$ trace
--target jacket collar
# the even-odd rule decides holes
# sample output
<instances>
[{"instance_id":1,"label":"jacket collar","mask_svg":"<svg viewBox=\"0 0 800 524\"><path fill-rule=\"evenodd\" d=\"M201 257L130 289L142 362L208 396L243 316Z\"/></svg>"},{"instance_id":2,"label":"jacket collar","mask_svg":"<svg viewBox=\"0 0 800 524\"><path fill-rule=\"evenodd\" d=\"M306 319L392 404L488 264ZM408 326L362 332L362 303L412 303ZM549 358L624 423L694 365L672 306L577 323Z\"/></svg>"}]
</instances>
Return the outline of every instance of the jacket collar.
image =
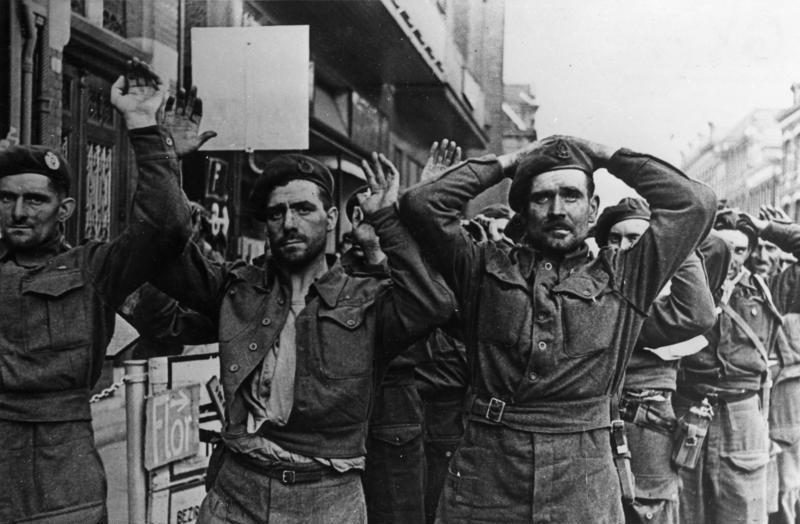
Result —
<instances>
[{"instance_id":1,"label":"jacket collar","mask_svg":"<svg viewBox=\"0 0 800 524\"><path fill-rule=\"evenodd\" d=\"M58 236L30 251L16 251L9 247L4 240L0 237L0 261L14 260L18 265L25 267L33 267L41 265L51 258L67 251L71 248L62 235Z\"/></svg>"},{"instance_id":2,"label":"jacket collar","mask_svg":"<svg viewBox=\"0 0 800 524\"><path fill-rule=\"evenodd\" d=\"M309 296L318 295L328 307L334 307L339 296L347 281L348 277L344 269L337 259L336 255L326 255L326 261L328 264L329 270L325 273L310 286L309 291ZM267 258L265 262L264 283L265 288L269 289L270 279L278 279L281 285L287 285L286 277L272 258Z\"/></svg>"},{"instance_id":3,"label":"jacket collar","mask_svg":"<svg viewBox=\"0 0 800 524\"><path fill-rule=\"evenodd\" d=\"M337 262L334 266L314 283L311 287L311 293L316 292L329 308L335 306L336 302L344 287L347 281L348 277L341 265Z\"/></svg>"},{"instance_id":4,"label":"jacket collar","mask_svg":"<svg viewBox=\"0 0 800 524\"><path fill-rule=\"evenodd\" d=\"M530 281L536 266L537 261L547 258L543 253L527 245L521 245L511 250L510 257L518 264L520 272L526 280ZM582 243L579 247L565 255L560 260L552 259L562 269L569 270L577 266L585 263L591 258L591 254L586 243Z\"/></svg>"}]
</instances>

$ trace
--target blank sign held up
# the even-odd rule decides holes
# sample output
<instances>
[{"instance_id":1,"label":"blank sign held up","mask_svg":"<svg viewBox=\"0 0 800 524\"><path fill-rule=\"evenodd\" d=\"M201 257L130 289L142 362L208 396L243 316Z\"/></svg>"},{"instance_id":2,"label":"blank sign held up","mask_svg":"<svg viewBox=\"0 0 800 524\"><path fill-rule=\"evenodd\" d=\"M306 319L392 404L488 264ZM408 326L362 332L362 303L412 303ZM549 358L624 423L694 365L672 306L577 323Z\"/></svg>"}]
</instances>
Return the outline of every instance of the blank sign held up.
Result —
<instances>
[{"instance_id":1,"label":"blank sign held up","mask_svg":"<svg viewBox=\"0 0 800 524\"><path fill-rule=\"evenodd\" d=\"M202 149L219 150L266 150L307 149L309 130L309 26L269 26L265 27L226 27L192 28L192 76L203 104L203 118L200 131L215 130L219 135Z\"/></svg>"}]
</instances>

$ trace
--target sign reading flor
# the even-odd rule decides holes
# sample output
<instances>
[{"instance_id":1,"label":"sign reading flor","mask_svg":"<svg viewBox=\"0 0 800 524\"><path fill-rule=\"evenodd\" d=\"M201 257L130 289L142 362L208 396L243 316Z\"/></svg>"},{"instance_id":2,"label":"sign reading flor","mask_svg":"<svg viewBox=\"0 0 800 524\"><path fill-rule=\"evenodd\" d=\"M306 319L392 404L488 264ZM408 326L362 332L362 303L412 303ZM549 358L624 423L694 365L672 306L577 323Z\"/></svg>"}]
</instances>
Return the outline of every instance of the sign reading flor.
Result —
<instances>
[{"instance_id":1,"label":"sign reading flor","mask_svg":"<svg viewBox=\"0 0 800 524\"><path fill-rule=\"evenodd\" d=\"M150 470L181 459L197 455L199 447L199 410L200 384L194 384L160 393L147 399L146 409L145 444L145 469Z\"/></svg>"}]
</instances>

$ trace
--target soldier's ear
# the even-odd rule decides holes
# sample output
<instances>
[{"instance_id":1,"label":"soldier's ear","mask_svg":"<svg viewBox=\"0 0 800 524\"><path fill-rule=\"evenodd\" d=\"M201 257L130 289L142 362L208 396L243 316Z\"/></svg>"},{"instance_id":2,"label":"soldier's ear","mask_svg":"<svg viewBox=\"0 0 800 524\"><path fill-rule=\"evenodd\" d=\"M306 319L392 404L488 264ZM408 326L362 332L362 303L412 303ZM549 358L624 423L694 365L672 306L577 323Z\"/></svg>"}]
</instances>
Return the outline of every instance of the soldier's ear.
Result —
<instances>
[{"instance_id":1,"label":"soldier's ear","mask_svg":"<svg viewBox=\"0 0 800 524\"><path fill-rule=\"evenodd\" d=\"M338 221L338 214L339 212L337 206L331 206L326 213L326 217L327 225L326 230L329 232L334 230Z\"/></svg>"},{"instance_id":2,"label":"soldier's ear","mask_svg":"<svg viewBox=\"0 0 800 524\"><path fill-rule=\"evenodd\" d=\"M589 217L589 223L594 224L597 220L600 201L599 196L595 194L590 198L589 203L590 208Z\"/></svg>"},{"instance_id":3,"label":"soldier's ear","mask_svg":"<svg viewBox=\"0 0 800 524\"><path fill-rule=\"evenodd\" d=\"M59 204L58 217L58 221L62 223L66 222L72 215L75 211L76 203L75 199L71 197L64 197Z\"/></svg>"}]
</instances>

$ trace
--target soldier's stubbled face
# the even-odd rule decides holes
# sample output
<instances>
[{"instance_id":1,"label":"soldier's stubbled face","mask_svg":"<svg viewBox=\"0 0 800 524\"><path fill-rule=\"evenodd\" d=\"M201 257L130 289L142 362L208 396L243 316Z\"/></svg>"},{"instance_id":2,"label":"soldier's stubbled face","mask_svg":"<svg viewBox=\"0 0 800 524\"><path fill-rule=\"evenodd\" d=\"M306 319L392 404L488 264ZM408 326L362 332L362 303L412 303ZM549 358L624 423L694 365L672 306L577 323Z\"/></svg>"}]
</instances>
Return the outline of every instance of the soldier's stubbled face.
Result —
<instances>
[{"instance_id":1,"label":"soldier's stubbled face","mask_svg":"<svg viewBox=\"0 0 800 524\"><path fill-rule=\"evenodd\" d=\"M59 223L67 220L74 210L75 200L65 196L56 191L48 177L37 173L21 173L0 178L0 231L5 242L10 248L22 251L34 249L60 235Z\"/></svg>"},{"instance_id":2,"label":"soldier's stubbled face","mask_svg":"<svg viewBox=\"0 0 800 524\"><path fill-rule=\"evenodd\" d=\"M599 203L599 198L589 192L588 176L582 171L573 168L542 173L532 178L526 218L526 229L528 240L534 247L557 254L565 254L579 247L588 236L590 226L596 220Z\"/></svg>"},{"instance_id":3,"label":"soldier's stubbled face","mask_svg":"<svg viewBox=\"0 0 800 524\"><path fill-rule=\"evenodd\" d=\"M320 195L321 189L315 183L305 180L292 180L285 185L276 187L271 191L267 203L267 232L271 251L278 262L291 270L300 270L324 254L328 233L334 229L339 211L334 207L326 208Z\"/></svg>"},{"instance_id":4,"label":"soldier's stubbled face","mask_svg":"<svg viewBox=\"0 0 800 524\"><path fill-rule=\"evenodd\" d=\"M749 248L748 238L746 234L738 230L730 229L722 229L715 232L726 241L732 254L731 262L729 268L728 275L728 279L734 278L739 272L747 260L750 253Z\"/></svg>"}]
</instances>

